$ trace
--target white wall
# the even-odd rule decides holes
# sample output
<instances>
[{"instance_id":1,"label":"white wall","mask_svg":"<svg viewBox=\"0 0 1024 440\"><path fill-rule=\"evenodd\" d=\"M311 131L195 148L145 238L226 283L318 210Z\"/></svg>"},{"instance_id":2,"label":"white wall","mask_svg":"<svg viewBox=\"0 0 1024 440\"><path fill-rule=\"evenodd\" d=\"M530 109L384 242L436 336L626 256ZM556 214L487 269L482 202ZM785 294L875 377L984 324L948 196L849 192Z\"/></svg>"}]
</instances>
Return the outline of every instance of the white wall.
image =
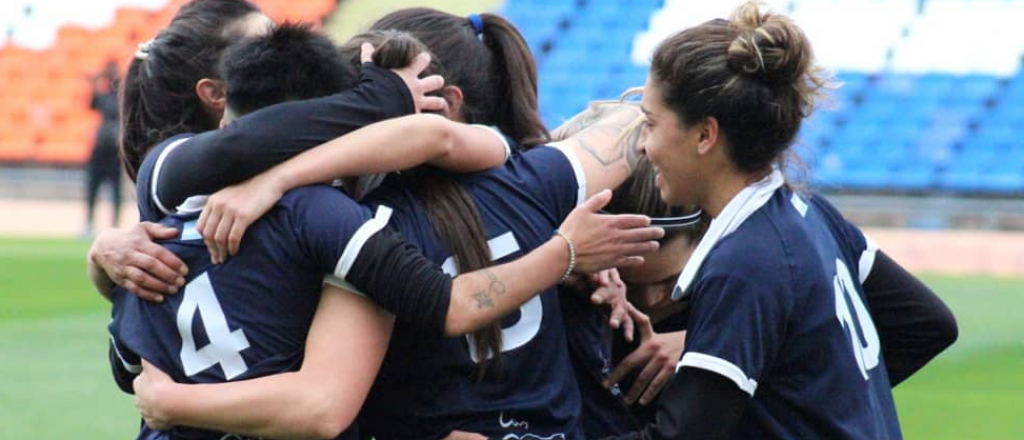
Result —
<instances>
[{"instance_id":1,"label":"white wall","mask_svg":"<svg viewBox=\"0 0 1024 440\"><path fill-rule=\"evenodd\" d=\"M78 0L74 1L64 0L0 0L0 46L10 41L22 46L40 49L54 44L59 27L68 24L75 24L94 29L104 26L112 22L117 8L127 6L156 10L167 4L168 0Z\"/></svg>"},{"instance_id":2,"label":"white wall","mask_svg":"<svg viewBox=\"0 0 1024 440\"><path fill-rule=\"evenodd\" d=\"M923 11L918 10L919 0L778 0L766 2L775 10L791 16L804 30L812 42L817 58L822 65L833 70L870 72L887 71L918 73L931 72L959 74L976 73L1006 76L1019 71L1024 50L1024 33L1020 30L1024 19L1024 0L927 0ZM634 40L632 59L635 64L647 64L657 44L669 35L714 18L726 18L739 1L701 0L666 0L664 8L651 14L648 29L637 34Z\"/></svg>"}]
</instances>

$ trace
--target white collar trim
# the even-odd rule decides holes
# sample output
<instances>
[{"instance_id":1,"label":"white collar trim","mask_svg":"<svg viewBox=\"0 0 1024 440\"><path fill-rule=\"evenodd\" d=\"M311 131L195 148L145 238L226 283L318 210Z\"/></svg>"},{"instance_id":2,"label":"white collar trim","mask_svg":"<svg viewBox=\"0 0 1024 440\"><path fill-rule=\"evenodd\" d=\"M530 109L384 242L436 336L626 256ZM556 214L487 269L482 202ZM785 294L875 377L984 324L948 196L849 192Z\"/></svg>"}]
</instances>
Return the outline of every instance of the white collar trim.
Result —
<instances>
[{"instance_id":1,"label":"white collar trim","mask_svg":"<svg viewBox=\"0 0 1024 440\"><path fill-rule=\"evenodd\" d=\"M780 171L776 170L763 179L746 187L728 202L718 217L712 220L706 233L697 246L684 268L672 293L672 299L676 301L682 299L710 251L719 241L733 232L748 218L768 202L778 188L784 184L784 178Z\"/></svg>"}]
</instances>

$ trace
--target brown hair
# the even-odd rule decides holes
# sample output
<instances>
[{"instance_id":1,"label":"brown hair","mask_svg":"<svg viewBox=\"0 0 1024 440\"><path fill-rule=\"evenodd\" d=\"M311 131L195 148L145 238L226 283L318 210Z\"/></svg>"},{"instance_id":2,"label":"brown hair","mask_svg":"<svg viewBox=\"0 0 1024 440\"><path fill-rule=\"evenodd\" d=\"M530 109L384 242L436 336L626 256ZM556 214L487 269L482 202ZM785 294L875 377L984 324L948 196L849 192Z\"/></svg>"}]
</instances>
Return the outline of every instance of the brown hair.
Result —
<instances>
[{"instance_id":1,"label":"brown hair","mask_svg":"<svg viewBox=\"0 0 1024 440\"><path fill-rule=\"evenodd\" d=\"M467 123L494 125L521 145L530 146L546 142L549 136L538 110L538 86L536 63L525 40L515 26L501 16L487 13L479 14L482 24L479 38L470 19L429 8L406 8L387 14L372 25L371 30L393 29L408 32L426 45L435 57L437 72L445 78L446 84L457 86L463 91L462 115Z\"/></svg>"},{"instance_id":2,"label":"brown hair","mask_svg":"<svg viewBox=\"0 0 1024 440\"><path fill-rule=\"evenodd\" d=\"M161 30L157 36L131 61L120 94L121 124L120 153L124 167L130 177L134 182L139 167L149 150L169 137L186 132L200 132L217 129L219 121L206 107L196 94L196 83L203 78L219 79L216 67L222 51L232 42L243 36L235 24L242 18L259 11L254 5L244 0L195 0L184 5L165 29Z\"/></svg>"},{"instance_id":3,"label":"brown hair","mask_svg":"<svg viewBox=\"0 0 1024 440\"><path fill-rule=\"evenodd\" d=\"M454 258L459 273L467 273L491 266L492 257L480 215L472 198L460 184L444 172L430 167L420 167L410 172L403 173L403 177L410 179L404 186L410 189L426 213L436 238L447 247L448 251ZM474 350L479 363L476 379L481 381L490 369L500 376L502 365L502 348L503 342L501 320L497 320L473 333L475 341Z\"/></svg>"},{"instance_id":4,"label":"brown hair","mask_svg":"<svg viewBox=\"0 0 1024 440\"><path fill-rule=\"evenodd\" d=\"M443 75L447 84L460 87L464 97L461 110L462 116L467 123L493 125L521 145L530 146L546 142L549 137L538 110L536 65L524 38L510 22L495 14L479 14L482 25L479 35L470 19L427 8L407 8L386 15L371 26L371 30L398 30L407 32L426 45L433 55L432 73ZM451 177L431 169L424 167L406 175L412 181L409 186L424 209L438 239L447 245L456 261L459 272L463 273L491 266L491 256L480 216L474 201L462 186ZM480 359L477 380L482 380L490 368L500 375L502 363L502 337L500 320L474 333L476 358Z\"/></svg>"},{"instance_id":5,"label":"brown hair","mask_svg":"<svg viewBox=\"0 0 1024 440\"><path fill-rule=\"evenodd\" d=\"M740 171L749 173L763 170L779 159L792 143L804 118L812 112L822 88L829 86L829 80L814 63L810 42L800 28L786 16L761 11L758 2L748 2L735 10L729 20L713 20L681 32L667 39L658 46L652 60L651 77L660 89L669 108L686 124L692 124L713 116L728 142L728 156Z\"/></svg>"},{"instance_id":6,"label":"brown hair","mask_svg":"<svg viewBox=\"0 0 1024 440\"><path fill-rule=\"evenodd\" d=\"M372 60L379 67L386 69L398 69L408 66L418 54L429 51L424 44L407 32L392 30L371 30L356 35L340 46L340 51L344 60L359 68L362 64L361 57L361 47L363 43L370 43L374 48ZM436 61L432 61L432 66L427 69L432 69Z\"/></svg>"},{"instance_id":7,"label":"brown hair","mask_svg":"<svg viewBox=\"0 0 1024 440\"><path fill-rule=\"evenodd\" d=\"M436 238L447 246L449 252L454 258L459 273L468 273L491 265L491 256L481 218L473 200L463 187L445 173L429 167L420 167L401 174L407 182L404 186L409 188L426 213ZM389 29L367 31L352 38L341 47L342 55L350 62L360 66L361 45L367 41L376 47L373 56L374 63L383 68L398 68L408 65L415 56L428 50L424 44L407 32ZM481 360L476 379L482 379L491 365L500 373L502 337L500 321L494 323L474 333L476 358ZM438 72L437 57L432 57L432 64L428 71Z\"/></svg>"}]
</instances>

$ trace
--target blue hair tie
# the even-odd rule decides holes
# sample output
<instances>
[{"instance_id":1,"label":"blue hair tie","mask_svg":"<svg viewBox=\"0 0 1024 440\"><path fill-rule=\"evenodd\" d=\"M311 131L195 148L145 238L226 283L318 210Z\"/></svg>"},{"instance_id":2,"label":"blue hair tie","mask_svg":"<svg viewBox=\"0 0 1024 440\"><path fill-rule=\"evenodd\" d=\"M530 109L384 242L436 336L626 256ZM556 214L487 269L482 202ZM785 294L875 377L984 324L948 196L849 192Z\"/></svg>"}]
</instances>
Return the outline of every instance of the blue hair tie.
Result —
<instances>
[{"instance_id":1,"label":"blue hair tie","mask_svg":"<svg viewBox=\"0 0 1024 440\"><path fill-rule=\"evenodd\" d=\"M476 35L479 36L483 33L484 24L481 17L477 14L473 13L468 15L468 19L472 26L474 30Z\"/></svg>"}]
</instances>

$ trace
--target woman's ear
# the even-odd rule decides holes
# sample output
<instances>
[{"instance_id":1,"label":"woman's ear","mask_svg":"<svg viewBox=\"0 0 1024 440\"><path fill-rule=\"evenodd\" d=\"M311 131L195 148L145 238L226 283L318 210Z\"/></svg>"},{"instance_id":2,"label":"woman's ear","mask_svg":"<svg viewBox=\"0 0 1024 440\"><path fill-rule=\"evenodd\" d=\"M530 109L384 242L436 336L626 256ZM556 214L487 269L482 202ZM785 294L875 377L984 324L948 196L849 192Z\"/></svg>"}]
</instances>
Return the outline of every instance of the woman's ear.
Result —
<instances>
[{"instance_id":1,"label":"woman's ear","mask_svg":"<svg viewBox=\"0 0 1024 440\"><path fill-rule=\"evenodd\" d=\"M461 108L464 98L463 92L461 90L458 86L451 85L443 86L442 93L443 97L447 103L447 108L444 115L451 120L459 122L465 122L465 119L462 113Z\"/></svg>"},{"instance_id":2,"label":"woman's ear","mask_svg":"<svg viewBox=\"0 0 1024 440\"><path fill-rule=\"evenodd\" d=\"M707 153L718 143L719 133L719 125L717 119L713 117L707 117L700 125L699 139L698 144L698 153L702 155Z\"/></svg>"},{"instance_id":3,"label":"woman's ear","mask_svg":"<svg viewBox=\"0 0 1024 440\"><path fill-rule=\"evenodd\" d=\"M195 91L197 95L207 108L214 112L217 119L220 119L224 111L226 104L226 90L222 81L208 78L203 78L196 83Z\"/></svg>"}]
</instances>

